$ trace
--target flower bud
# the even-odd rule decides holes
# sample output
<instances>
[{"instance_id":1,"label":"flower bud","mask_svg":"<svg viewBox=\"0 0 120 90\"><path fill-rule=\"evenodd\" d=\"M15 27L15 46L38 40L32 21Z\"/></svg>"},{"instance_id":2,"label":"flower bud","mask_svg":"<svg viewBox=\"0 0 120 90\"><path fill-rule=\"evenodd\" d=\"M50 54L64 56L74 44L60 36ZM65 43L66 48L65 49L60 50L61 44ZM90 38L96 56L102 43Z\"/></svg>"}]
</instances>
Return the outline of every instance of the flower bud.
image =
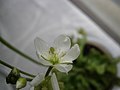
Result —
<instances>
[{"instance_id":1,"label":"flower bud","mask_svg":"<svg viewBox=\"0 0 120 90\"><path fill-rule=\"evenodd\" d=\"M20 72L17 68L13 68L9 74L6 78L6 81L8 85L9 83L12 84L16 84L17 81L20 76Z\"/></svg>"},{"instance_id":2,"label":"flower bud","mask_svg":"<svg viewBox=\"0 0 120 90\"><path fill-rule=\"evenodd\" d=\"M24 88L26 86L27 82L28 81L24 78L20 77L17 81L16 84L16 88L19 89Z\"/></svg>"},{"instance_id":3,"label":"flower bud","mask_svg":"<svg viewBox=\"0 0 120 90\"><path fill-rule=\"evenodd\" d=\"M86 35L86 33L84 29L82 27L78 32L79 34Z\"/></svg>"}]
</instances>

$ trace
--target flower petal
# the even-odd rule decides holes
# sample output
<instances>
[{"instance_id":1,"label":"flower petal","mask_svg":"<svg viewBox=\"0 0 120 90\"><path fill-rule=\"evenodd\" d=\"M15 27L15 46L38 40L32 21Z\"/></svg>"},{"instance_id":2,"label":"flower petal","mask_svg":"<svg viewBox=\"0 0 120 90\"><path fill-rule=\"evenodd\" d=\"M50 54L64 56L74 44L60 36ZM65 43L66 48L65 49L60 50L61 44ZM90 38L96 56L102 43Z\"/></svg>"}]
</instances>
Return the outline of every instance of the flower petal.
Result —
<instances>
[{"instance_id":1,"label":"flower petal","mask_svg":"<svg viewBox=\"0 0 120 90\"><path fill-rule=\"evenodd\" d=\"M40 61L39 62L44 65L48 66L52 65L50 62L42 58L41 55L37 54L38 57ZM45 55L44 56L45 58Z\"/></svg>"},{"instance_id":2,"label":"flower petal","mask_svg":"<svg viewBox=\"0 0 120 90\"><path fill-rule=\"evenodd\" d=\"M53 89L54 90L60 90L58 83L57 78L55 74L54 72L51 78L51 82Z\"/></svg>"},{"instance_id":3,"label":"flower petal","mask_svg":"<svg viewBox=\"0 0 120 90\"><path fill-rule=\"evenodd\" d=\"M31 86L36 86L40 84L44 79L44 74L38 74L30 83Z\"/></svg>"},{"instance_id":4,"label":"flower petal","mask_svg":"<svg viewBox=\"0 0 120 90\"><path fill-rule=\"evenodd\" d=\"M59 64L55 65L55 68L61 72L63 72L67 73L71 70L73 66L72 65L62 64Z\"/></svg>"},{"instance_id":5,"label":"flower petal","mask_svg":"<svg viewBox=\"0 0 120 90\"><path fill-rule=\"evenodd\" d=\"M54 41L54 46L58 51L61 50L65 52L69 50L71 45L71 43L70 38L65 35L61 35L57 37Z\"/></svg>"},{"instance_id":6,"label":"flower petal","mask_svg":"<svg viewBox=\"0 0 120 90\"><path fill-rule=\"evenodd\" d=\"M78 45L79 44L75 44L66 54L62 59L61 57L61 63L65 63L69 62L67 63L71 62L72 64L72 61L76 59L79 55L80 53L80 49Z\"/></svg>"},{"instance_id":7,"label":"flower petal","mask_svg":"<svg viewBox=\"0 0 120 90\"><path fill-rule=\"evenodd\" d=\"M38 54L41 54L49 50L49 47L47 43L41 39L37 37L37 39L36 37L34 41L35 47L36 49Z\"/></svg>"}]
</instances>

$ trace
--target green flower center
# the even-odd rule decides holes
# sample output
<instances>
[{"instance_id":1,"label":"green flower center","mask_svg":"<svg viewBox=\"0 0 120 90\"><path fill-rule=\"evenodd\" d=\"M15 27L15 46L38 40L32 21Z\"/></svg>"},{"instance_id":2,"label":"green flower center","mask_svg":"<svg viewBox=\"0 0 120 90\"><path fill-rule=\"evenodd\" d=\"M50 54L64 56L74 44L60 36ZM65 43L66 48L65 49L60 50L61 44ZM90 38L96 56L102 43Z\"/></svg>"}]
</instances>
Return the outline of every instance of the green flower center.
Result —
<instances>
[{"instance_id":1,"label":"green flower center","mask_svg":"<svg viewBox=\"0 0 120 90\"><path fill-rule=\"evenodd\" d=\"M49 51L50 57L50 62L54 65L59 63L59 57L57 53L56 53L54 48L52 47L51 46Z\"/></svg>"},{"instance_id":2,"label":"green flower center","mask_svg":"<svg viewBox=\"0 0 120 90\"><path fill-rule=\"evenodd\" d=\"M50 56L46 57L43 55L41 55L42 58L47 61L51 62L53 65L61 63L59 62L60 60L58 53L56 53L54 48L52 47L50 47L49 51L49 55Z\"/></svg>"}]
</instances>

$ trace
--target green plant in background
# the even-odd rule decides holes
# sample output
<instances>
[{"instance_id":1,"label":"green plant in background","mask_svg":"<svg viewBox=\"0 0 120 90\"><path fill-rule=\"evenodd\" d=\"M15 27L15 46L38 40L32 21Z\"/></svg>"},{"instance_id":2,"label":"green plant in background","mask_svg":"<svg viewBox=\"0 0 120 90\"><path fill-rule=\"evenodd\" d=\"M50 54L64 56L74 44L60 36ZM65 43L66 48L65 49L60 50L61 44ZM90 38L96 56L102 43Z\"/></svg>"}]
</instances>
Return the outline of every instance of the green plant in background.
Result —
<instances>
[{"instance_id":1,"label":"green plant in background","mask_svg":"<svg viewBox=\"0 0 120 90\"><path fill-rule=\"evenodd\" d=\"M120 59L120 58L113 58L109 55L103 52L99 49L88 44L87 43L87 35L82 28L81 30L77 33L82 34L82 38L78 38L77 41L78 44L81 49L81 53L79 57L74 61L72 70L69 72L68 76L62 74L61 76L59 72L59 81L60 79L63 83L64 81L64 86L63 90L111 90L112 87L116 85L119 86L120 86L120 79L117 75L117 64L119 63Z\"/></svg>"}]
</instances>

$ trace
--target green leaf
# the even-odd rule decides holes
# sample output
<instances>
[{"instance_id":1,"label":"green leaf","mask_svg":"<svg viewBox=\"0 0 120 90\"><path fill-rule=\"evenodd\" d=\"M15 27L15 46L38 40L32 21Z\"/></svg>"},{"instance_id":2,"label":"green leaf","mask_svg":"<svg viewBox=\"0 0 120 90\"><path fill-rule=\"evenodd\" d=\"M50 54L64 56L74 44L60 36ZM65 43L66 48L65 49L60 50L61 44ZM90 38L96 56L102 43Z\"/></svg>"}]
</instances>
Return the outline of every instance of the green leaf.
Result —
<instances>
[{"instance_id":1,"label":"green leaf","mask_svg":"<svg viewBox=\"0 0 120 90\"><path fill-rule=\"evenodd\" d=\"M104 64L100 65L98 65L100 66L96 68L97 72L97 73L101 75L104 74L106 67L106 65Z\"/></svg>"}]
</instances>

